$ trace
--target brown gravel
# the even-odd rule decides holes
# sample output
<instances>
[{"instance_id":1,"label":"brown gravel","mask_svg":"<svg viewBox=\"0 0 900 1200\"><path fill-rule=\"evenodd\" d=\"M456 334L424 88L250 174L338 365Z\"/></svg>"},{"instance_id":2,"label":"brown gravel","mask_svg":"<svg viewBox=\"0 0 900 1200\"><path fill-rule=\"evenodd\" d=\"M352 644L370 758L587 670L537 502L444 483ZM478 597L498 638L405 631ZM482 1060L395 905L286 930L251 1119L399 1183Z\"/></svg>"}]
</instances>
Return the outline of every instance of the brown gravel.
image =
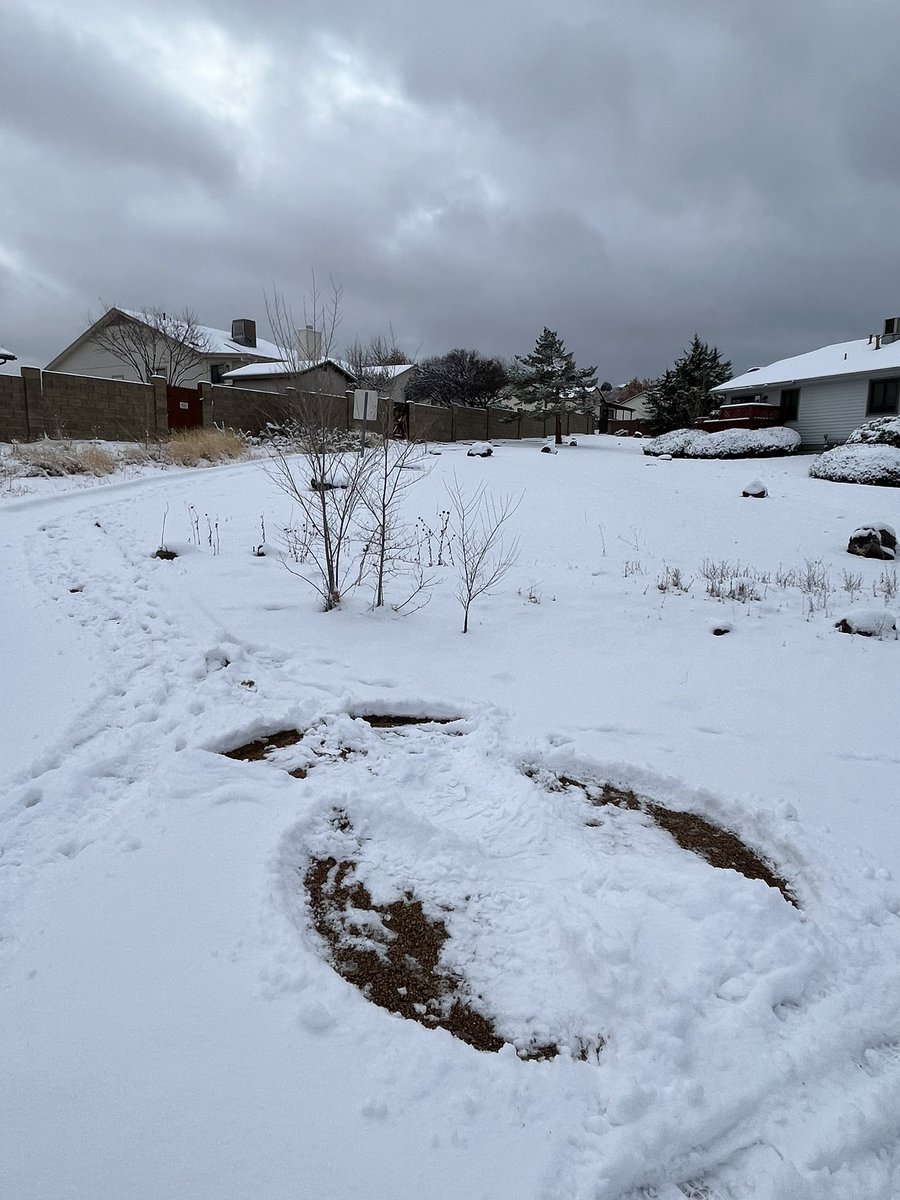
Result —
<instances>
[{"instance_id":1,"label":"brown gravel","mask_svg":"<svg viewBox=\"0 0 900 1200\"><path fill-rule=\"evenodd\" d=\"M410 892L389 904L375 905L367 888L357 879L357 863L330 857L310 860L304 879L314 926L328 946L331 961L338 973L380 1007L430 1028L441 1027L477 1050L496 1052L505 1044L489 1018L473 1009L461 978L440 966L441 951L449 936L444 922L425 913L421 902ZM551 1059L559 1053L556 1044L535 1045L518 1052L522 1059ZM339 809L332 824L346 832L350 823ZM375 914L379 921L372 923L371 914Z\"/></svg>"}]
</instances>

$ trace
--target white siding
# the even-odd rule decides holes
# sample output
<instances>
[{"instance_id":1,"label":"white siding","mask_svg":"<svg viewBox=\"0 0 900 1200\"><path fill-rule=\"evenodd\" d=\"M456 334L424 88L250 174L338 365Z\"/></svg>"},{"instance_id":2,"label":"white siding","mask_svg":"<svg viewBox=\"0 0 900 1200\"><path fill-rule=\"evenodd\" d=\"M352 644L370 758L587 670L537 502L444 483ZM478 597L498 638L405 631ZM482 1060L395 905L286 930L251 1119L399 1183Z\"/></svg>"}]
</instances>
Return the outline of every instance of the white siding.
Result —
<instances>
[{"instance_id":1,"label":"white siding","mask_svg":"<svg viewBox=\"0 0 900 1200\"><path fill-rule=\"evenodd\" d=\"M808 381L760 386L757 400L779 405L782 391L799 387L798 420L785 422L788 428L798 429L803 446L811 448L822 448L826 435L832 444L844 442L852 431L868 420L866 412L869 388L869 376L839 376L828 380ZM747 388L726 395L720 394L720 403L737 403L753 401L754 396Z\"/></svg>"},{"instance_id":2,"label":"white siding","mask_svg":"<svg viewBox=\"0 0 900 1200\"><path fill-rule=\"evenodd\" d=\"M846 441L849 434L867 419L868 378L860 376L800 384L798 420L787 424L799 431L803 446L822 447L826 435L831 443ZM781 389L769 387L770 400L779 401Z\"/></svg>"},{"instance_id":3,"label":"white siding","mask_svg":"<svg viewBox=\"0 0 900 1200\"><path fill-rule=\"evenodd\" d=\"M121 361L90 339L83 343L61 359L53 369L58 372L104 378L124 377L126 381L141 382L140 376L129 364ZM222 364L223 371L235 369L244 364L240 358L211 354L204 363L198 365L195 370L187 372L184 378L179 381L183 386L192 386L199 382L210 382L210 365L216 363Z\"/></svg>"}]
</instances>

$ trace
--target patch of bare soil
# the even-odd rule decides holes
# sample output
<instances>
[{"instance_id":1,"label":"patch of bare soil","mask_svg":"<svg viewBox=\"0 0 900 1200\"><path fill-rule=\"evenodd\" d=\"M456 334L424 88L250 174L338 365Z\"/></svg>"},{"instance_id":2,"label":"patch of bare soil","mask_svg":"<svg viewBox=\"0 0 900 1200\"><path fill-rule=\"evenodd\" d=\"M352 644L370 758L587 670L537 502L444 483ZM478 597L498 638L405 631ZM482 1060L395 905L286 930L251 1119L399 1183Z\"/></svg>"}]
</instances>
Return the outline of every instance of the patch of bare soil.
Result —
<instances>
[{"instance_id":1,"label":"patch of bare soil","mask_svg":"<svg viewBox=\"0 0 900 1200\"><path fill-rule=\"evenodd\" d=\"M328 947L332 964L341 976L360 989L368 999L386 1010L430 1028L441 1027L477 1050L496 1052L505 1044L490 1020L472 1008L462 979L440 966L441 951L449 936L444 922L425 913L421 902L410 892L388 904L376 905L365 885L357 878L355 861L329 858L311 860L304 876L314 927ZM549 1059L559 1054L557 1045L536 1045L518 1052L523 1059ZM338 811L336 826L346 832L350 827L345 813Z\"/></svg>"},{"instance_id":2,"label":"patch of bare soil","mask_svg":"<svg viewBox=\"0 0 900 1200\"><path fill-rule=\"evenodd\" d=\"M558 777L560 785L567 787L574 786L585 792L593 806L599 807L610 805L620 808L645 812L661 828L670 834L681 848L698 855L713 867L735 870L749 879L758 879L780 891L785 900L799 908L798 901L789 885L762 857L749 847L735 834L694 813L671 809L638 795L629 789L620 788L608 783L599 785L586 784L564 775Z\"/></svg>"},{"instance_id":3,"label":"patch of bare soil","mask_svg":"<svg viewBox=\"0 0 900 1200\"><path fill-rule=\"evenodd\" d=\"M288 747L297 744L303 736L298 730L284 730L266 736L230 750L221 752L224 756L235 760L246 761L263 761L271 751Z\"/></svg>"},{"instance_id":4,"label":"patch of bare soil","mask_svg":"<svg viewBox=\"0 0 900 1200\"><path fill-rule=\"evenodd\" d=\"M411 726L451 724L460 718L435 717L431 716L411 716L387 714L353 714L356 718L364 721L374 728L397 728Z\"/></svg>"}]
</instances>

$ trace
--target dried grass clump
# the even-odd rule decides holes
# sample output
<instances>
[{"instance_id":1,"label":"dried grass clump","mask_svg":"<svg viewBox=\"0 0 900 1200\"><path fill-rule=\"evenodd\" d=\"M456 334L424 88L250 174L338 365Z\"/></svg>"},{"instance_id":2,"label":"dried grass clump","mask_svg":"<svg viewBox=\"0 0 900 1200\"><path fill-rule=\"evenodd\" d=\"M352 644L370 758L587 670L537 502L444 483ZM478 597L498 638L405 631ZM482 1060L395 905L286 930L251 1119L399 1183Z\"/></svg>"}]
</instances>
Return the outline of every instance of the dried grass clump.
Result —
<instances>
[{"instance_id":1,"label":"dried grass clump","mask_svg":"<svg viewBox=\"0 0 900 1200\"><path fill-rule=\"evenodd\" d=\"M241 459L247 455L247 445L233 430L214 427L205 427L174 432L163 448L164 457L167 462L179 466L199 466Z\"/></svg>"},{"instance_id":2,"label":"dried grass clump","mask_svg":"<svg viewBox=\"0 0 900 1200\"><path fill-rule=\"evenodd\" d=\"M110 474L118 468L117 457L101 445L90 443L76 443L66 440L55 440L44 438L36 442L25 444L15 444L11 453L14 460L21 465L22 474L31 477L58 477L72 475L88 475L97 477Z\"/></svg>"}]
</instances>

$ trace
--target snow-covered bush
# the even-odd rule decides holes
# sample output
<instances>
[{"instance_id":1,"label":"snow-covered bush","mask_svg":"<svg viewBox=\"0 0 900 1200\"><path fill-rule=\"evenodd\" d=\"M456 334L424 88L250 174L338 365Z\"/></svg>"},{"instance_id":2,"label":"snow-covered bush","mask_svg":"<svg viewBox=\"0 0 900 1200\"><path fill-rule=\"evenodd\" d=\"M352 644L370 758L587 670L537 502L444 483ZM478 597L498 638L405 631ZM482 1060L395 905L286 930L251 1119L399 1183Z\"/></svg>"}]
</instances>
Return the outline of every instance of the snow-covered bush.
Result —
<instances>
[{"instance_id":1,"label":"snow-covered bush","mask_svg":"<svg viewBox=\"0 0 900 1200\"><path fill-rule=\"evenodd\" d=\"M843 446L836 447L817 457L810 466L809 475L814 478L837 482L900 487L900 449L891 445L857 443L852 445L848 443Z\"/></svg>"},{"instance_id":2,"label":"snow-covered bush","mask_svg":"<svg viewBox=\"0 0 900 1200\"><path fill-rule=\"evenodd\" d=\"M900 449L900 416L884 416L869 421L852 432L846 441L848 445L862 444L867 445L888 445Z\"/></svg>"},{"instance_id":3,"label":"snow-covered bush","mask_svg":"<svg viewBox=\"0 0 900 1200\"><path fill-rule=\"evenodd\" d=\"M643 448L643 454L657 456L668 454L673 457L704 458L758 457L790 454L796 450L800 443L800 435L794 430L783 427L773 427L759 430L730 429L709 433L700 430L684 429L675 430L648 441Z\"/></svg>"}]
</instances>

